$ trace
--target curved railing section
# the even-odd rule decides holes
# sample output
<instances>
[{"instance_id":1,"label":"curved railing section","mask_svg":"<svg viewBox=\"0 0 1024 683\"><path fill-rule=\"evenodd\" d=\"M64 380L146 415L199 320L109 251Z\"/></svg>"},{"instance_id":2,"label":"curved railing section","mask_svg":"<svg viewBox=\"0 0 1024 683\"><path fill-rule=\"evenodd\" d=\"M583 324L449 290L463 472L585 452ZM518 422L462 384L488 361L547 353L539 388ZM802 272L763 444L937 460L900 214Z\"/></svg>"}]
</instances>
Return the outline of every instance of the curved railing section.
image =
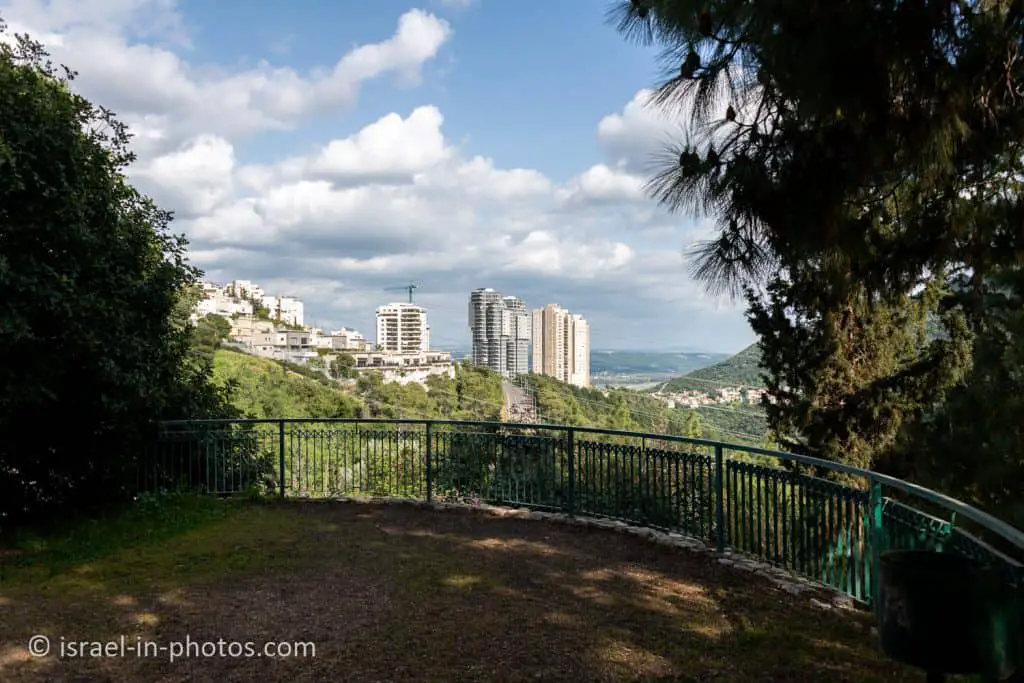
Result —
<instances>
[{"instance_id":1,"label":"curved railing section","mask_svg":"<svg viewBox=\"0 0 1024 683\"><path fill-rule=\"evenodd\" d=\"M994 568L1018 592L1024 585L1024 532L948 496L888 476L804 456L699 439L592 428L526 424L382 419L276 419L162 423L153 451L137 461L136 487L148 491L185 487L221 494L261 491L287 497L385 496L517 506L616 520L697 537L721 551L728 549L800 574L867 604L872 604L881 552L897 549L927 549L962 554Z\"/></svg>"}]
</instances>

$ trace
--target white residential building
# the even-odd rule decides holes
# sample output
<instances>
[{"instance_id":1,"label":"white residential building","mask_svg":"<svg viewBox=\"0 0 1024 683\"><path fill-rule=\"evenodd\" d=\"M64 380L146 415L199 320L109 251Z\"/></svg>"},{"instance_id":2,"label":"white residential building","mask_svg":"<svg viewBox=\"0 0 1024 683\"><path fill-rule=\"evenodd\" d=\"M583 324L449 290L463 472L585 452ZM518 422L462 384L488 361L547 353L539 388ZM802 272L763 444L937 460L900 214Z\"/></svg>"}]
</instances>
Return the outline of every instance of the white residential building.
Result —
<instances>
[{"instance_id":1,"label":"white residential building","mask_svg":"<svg viewBox=\"0 0 1024 683\"><path fill-rule=\"evenodd\" d=\"M510 377L528 372L532 321L524 301L513 296L505 296L492 288L483 288L472 291L468 311L468 321L473 340L472 358L474 365L485 366L505 376Z\"/></svg>"},{"instance_id":2,"label":"white residential building","mask_svg":"<svg viewBox=\"0 0 1024 683\"><path fill-rule=\"evenodd\" d=\"M253 309L251 302L233 298L218 291L205 297L197 303L195 311L197 317L204 317L208 315L216 315L227 317L242 315L252 315Z\"/></svg>"},{"instance_id":3,"label":"white residential building","mask_svg":"<svg viewBox=\"0 0 1024 683\"><path fill-rule=\"evenodd\" d=\"M417 383L426 386L426 379L433 375L447 376L454 379L455 371L450 352L426 351L411 353L360 352L351 354L357 362L353 369L360 373L373 371L380 372L385 383L393 382L402 384Z\"/></svg>"},{"instance_id":4,"label":"white residential building","mask_svg":"<svg viewBox=\"0 0 1024 683\"><path fill-rule=\"evenodd\" d=\"M302 301L293 297L287 296L280 297L265 295L262 299L262 305L268 309L270 318L274 320L278 320L287 324L298 326L304 326L304 306Z\"/></svg>"},{"instance_id":5,"label":"white residential building","mask_svg":"<svg viewBox=\"0 0 1024 683\"><path fill-rule=\"evenodd\" d=\"M307 359L316 356L316 348L313 342L313 336L309 331L278 329L273 321L256 319L252 316L240 316L232 321L232 326L229 334L232 339L248 352L259 356L303 362Z\"/></svg>"},{"instance_id":6,"label":"white residential building","mask_svg":"<svg viewBox=\"0 0 1024 683\"><path fill-rule=\"evenodd\" d=\"M590 387L590 325L580 314L571 315L569 329L566 330L568 351L571 356L571 363L568 382L573 385L581 387Z\"/></svg>"},{"instance_id":7,"label":"white residential building","mask_svg":"<svg viewBox=\"0 0 1024 683\"><path fill-rule=\"evenodd\" d=\"M239 341L243 341L243 339L254 335L267 334L265 335L273 334L275 330L274 324L270 321L257 319L250 315L244 315L231 320L231 328L229 336Z\"/></svg>"},{"instance_id":8,"label":"white residential building","mask_svg":"<svg viewBox=\"0 0 1024 683\"><path fill-rule=\"evenodd\" d=\"M419 306L408 303L391 303L378 307L376 314L376 343L380 351L388 353L426 353L429 349L429 329L426 310Z\"/></svg>"},{"instance_id":9,"label":"white residential building","mask_svg":"<svg viewBox=\"0 0 1024 683\"><path fill-rule=\"evenodd\" d=\"M324 334L319 330L313 330L313 343L318 348L323 348L335 351L372 351L372 344L357 331L343 328L341 330L333 331L328 334Z\"/></svg>"},{"instance_id":10,"label":"white residential building","mask_svg":"<svg viewBox=\"0 0 1024 683\"><path fill-rule=\"evenodd\" d=\"M567 383L582 387L590 387L590 326L582 316L573 314L555 304L550 304L542 309L533 310L532 317L533 372L550 376Z\"/></svg>"},{"instance_id":11,"label":"white residential building","mask_svg":"<svg viewBox=\"0 0 1024 683\"><path fill-rule=\"evenodd\" d=\"M723 402L740 402L742 398L741 389L734 387L724 387L718 390L720 398Z\"/></svg>"},{"instance_id":12,"label":"white residential building","mask_svg":"<svg viewBox=\"0 0 1024 683\"><path fill-rule=\"evenodd\" d=\"M513 296L507 296L502 299L503 308L501 312L502 325L501 330L501 350L504 362L501 371L505 376L512 377L529 373L529 359L532 330L532 319L524 301Z\"/></svg>"},{"instance_id":13,"label":"white residential building","mask_svg":"<svg viewBox=\"0 0 1024 683\"><path fill-rule=\"evenodd\" d=\"M231 296L238 298L258 301L262 301L265 296L265 293L262 287L247 280L234 280L224 288L225 292Z\"/></svg>"},{"instance_id":14,"label":"white residential building","mask_svg":"<svg viewBox=\"0 0 1024 683\"><path fill-rule=\"evenodd\" d=\"M497 372L501 372L503 368L503 355L500 342L502 327L502 294L491 288L481 288L471 292L468 310L468 322L472 338L472 361L474 365L489 367Z\"/></svg>"}]
</instances>

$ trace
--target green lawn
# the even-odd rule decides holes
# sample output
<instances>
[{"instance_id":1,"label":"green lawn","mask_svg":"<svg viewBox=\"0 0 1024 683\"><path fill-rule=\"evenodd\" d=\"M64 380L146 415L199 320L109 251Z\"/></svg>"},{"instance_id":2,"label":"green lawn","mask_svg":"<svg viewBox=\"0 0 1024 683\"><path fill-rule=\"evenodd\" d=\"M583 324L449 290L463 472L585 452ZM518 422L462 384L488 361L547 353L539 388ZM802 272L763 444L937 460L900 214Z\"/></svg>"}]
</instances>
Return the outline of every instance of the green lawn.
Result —
<instances>
[{"instance_id":1,"label":"green lawn","mask_svg":"<svg viewBox=\"0 0 1024 683\"><path fill-rule=\"evenodd\" d=\"M659 546L632 536L541 522L399 506L329 503L236 503L181 497L168 500L153 499L121 515L41 539L27 540L0 555L0 680L7 681L464 681L890 681L923 679L882 659L862 617L818 610L751 574L723 567L709 558ZM151 640L159 646L185 640L314 643L316 657L270 658L181 658L171 663L164 651L153 657L31 658L25 645L33 634L47 634L55 648L60 641L97 641L125 637L128 644Z\"/></svg>"}]
</instances>

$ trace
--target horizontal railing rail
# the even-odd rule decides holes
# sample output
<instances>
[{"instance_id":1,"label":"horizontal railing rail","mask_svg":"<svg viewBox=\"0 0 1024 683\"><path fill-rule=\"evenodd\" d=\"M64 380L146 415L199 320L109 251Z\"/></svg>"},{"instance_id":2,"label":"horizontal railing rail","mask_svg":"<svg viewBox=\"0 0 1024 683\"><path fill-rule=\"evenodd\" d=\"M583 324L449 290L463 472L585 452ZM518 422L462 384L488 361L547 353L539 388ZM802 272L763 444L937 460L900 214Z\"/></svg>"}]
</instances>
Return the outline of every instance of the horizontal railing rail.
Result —
<instances>
[{"instance_id":1,"label":"horizontal railing rail","mask_svg":"<svg viewBox=\"0 0 1024 683\"><path fill-rule=\"evenodd\" d=\"M225 495L260 490L283 496L317 497L379 495L512 505L606 518L682 533L803 575L870 605L874 602L880 553L894 549L927 549L958 553L992 566L1015 590L1024 585L1024 532L961 501L912 483L863 469L806 456L696 438L589 427L523 423L371 418L271 418L163 422L151 451L139 464L134 481L139 491L186 487Z\"/></svg>"}]
</instances>

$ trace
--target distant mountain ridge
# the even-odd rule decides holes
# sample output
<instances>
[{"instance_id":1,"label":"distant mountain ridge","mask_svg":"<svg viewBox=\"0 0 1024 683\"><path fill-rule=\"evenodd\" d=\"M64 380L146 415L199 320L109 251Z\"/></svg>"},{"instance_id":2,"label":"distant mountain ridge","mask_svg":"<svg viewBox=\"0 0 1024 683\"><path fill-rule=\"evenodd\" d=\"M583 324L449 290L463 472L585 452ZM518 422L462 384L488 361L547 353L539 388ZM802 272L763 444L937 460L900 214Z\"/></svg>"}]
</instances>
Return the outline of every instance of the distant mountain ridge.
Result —
<instances>
[{"instance_id":1,"label":"distant mountain ridge","mask_svg":"<svg viewBox=\"0 0 1024 683\"><path fill-rule=\"evenodd\" d=\"M762 388L764 384L762 377L760 344L755 343L721 362L695 370L681 377L669 381L663 386L664 390L678 392L700 390L711 390L717 387L735 387Z\"/></svg>"},{"instance_id":2,"label":"distant mountain ridge","mask_svg":"<svg viewBox=\"0 0 1024 683\"><path fill-rule=\"evenodd\" d=\"M712 364L728 357L727 354L704 353L603 350L591 350L590 369L592 376L604 374L627 375L675 375L687 373Z\"/></svg>"}]
</instances>

